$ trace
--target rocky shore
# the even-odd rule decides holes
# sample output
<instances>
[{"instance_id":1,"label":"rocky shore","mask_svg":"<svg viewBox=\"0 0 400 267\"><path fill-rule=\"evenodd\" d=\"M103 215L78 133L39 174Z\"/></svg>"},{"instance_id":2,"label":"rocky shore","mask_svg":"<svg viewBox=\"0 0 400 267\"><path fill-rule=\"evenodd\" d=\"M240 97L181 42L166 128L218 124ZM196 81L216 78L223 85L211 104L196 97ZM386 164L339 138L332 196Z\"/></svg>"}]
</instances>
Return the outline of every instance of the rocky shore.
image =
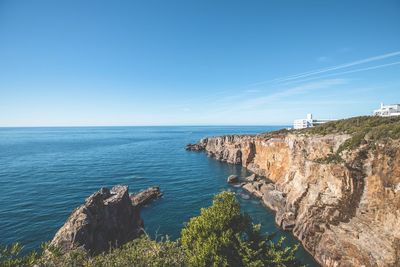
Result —
<instances>
[{"instance_id":1,"label":"rocky shore","mask_svg":"<svg viewBox=\"0 0 400 267\"><path fill-rule=\"evenodd\" d=\"M312 135L300 132L283 131L256 135L232 135L201 139L198 144L186 146L186 150L205 151L209 156L218 160L234 164L240 164L258 175L246 178L243 188L260 199L265 206L276 212L276 223L281 227L292 232L322 266L400 266L400 140L394 140L374 143L372 147L362 143L357 148L340 151L341 159L336 160L335 156L339 148L352 136L348 134Z\"/></svg>"},{"instance_id":2,"label":"rocky shore","mask_svg":"<svg viewBox=\"0 0 400 267\"><path fill-rule=\"evenodd\" d=\"M57 232L50 244L55 247L59 248L62 253L79 248L86 250L89 254L94 255L107 251L112 247L118 247L136 238L142 234L144 225L140 215L140 208L151 201L162 196L159 187L151 187L143 191L136 194L129 195L129 191L128 186L117 185L111 189L103 188L89 196L81 206L74 210L63 226Z\"/></svg>"}]
</instances>

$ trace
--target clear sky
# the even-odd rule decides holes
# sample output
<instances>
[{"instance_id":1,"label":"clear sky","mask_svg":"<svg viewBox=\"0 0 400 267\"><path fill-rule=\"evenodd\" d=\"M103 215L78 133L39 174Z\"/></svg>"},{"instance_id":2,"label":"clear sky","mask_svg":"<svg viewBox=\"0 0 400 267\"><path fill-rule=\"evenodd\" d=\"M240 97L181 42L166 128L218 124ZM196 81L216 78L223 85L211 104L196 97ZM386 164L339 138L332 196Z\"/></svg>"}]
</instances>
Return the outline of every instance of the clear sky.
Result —
<instances>
[{"instance_id":1,"label":"clear sky","mask_svg":"<svg viewBox=\"0 0 400 267\"><path fill-rule=\"evenodd\" d=\"M381 103L400 103L400 0L338 1L290 1L180 0L106 1L0 0L0 126L123 125L212 125L227 124L234 125L291 124L293 119L305 117L311 111L317 118L340 118L371 113Z\"/></svg>"}]
</instances>

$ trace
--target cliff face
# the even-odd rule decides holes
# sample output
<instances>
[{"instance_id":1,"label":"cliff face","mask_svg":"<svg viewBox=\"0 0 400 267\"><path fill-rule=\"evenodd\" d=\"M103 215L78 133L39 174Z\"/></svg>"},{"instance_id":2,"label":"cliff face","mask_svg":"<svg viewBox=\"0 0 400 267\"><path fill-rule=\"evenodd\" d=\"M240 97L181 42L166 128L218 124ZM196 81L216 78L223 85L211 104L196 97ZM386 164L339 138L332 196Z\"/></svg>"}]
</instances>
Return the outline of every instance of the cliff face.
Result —
<instances>
[{"instance_id":1,"label":"cliff face","mask_svg":"<svg viewBox=\"0 0 400 267\"><path fill-rule=\"evenodd\" d=\"M227 136L203 139L194 147L188 147L189 150L205 150L209 156L229 163L240 164L254 172L267 178L262 181L250 182L243 187L258 196L266 206L276 211L276 223L285 229L292 230L294 235L301 241L306 249L324 266L400 266L400 141L396 140L375 143L374 149L366 145L361 145L355 149L342 151L341 161L329 159L350 136L345 134L319 136L296 133L275 133L252 136Z\"/></svg>"}]
</instances>

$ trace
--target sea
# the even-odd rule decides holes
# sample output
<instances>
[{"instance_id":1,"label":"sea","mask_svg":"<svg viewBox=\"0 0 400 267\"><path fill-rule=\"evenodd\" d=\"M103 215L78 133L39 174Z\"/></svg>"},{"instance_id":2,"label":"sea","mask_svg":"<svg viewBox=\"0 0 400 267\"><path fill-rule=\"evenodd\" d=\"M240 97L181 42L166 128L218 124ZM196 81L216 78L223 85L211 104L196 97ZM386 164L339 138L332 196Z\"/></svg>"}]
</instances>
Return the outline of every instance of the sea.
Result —
<instances>
[{"instance_id":1,"label":"sea","mask_svg":"<svg viewBox=\"0 0 400 267\"><path fill-rule=\"evenodd\" d=\"M164 194L163 198L144 207L141 213L147 233L153 238L160 239L166 235L173 239L178 238L182 229L191 217L199 215L201 208L209 206L214 195L224 190L235 191L243 212L251 216L254 223L261 224L263 233L273 234L275 240L285 236L285 246L293 246L300 243L289 232L281 230L275 225L273 212L265 208L257 199L250 197L241 189L227 184L226 180L229 175L234 174L244 177L250 174L246 169L240 166L219 162L208 157L203 153L185 151L185 144L197 142L200 138L230 134L253 134L285 128L285 126L159 126L155 127L72 127L0 128L0 245L6 245L19 241L24 247L24 252L39 248L41 243L51 240L55 233L64 223L73 210L84 202L85 198L102 187L111 187L118 184L128 185L130 192L134 193L151 186L158 185ZM296 255L298 259L309 266L319 266L301 245Z\"/></svg>"}]
</instances>

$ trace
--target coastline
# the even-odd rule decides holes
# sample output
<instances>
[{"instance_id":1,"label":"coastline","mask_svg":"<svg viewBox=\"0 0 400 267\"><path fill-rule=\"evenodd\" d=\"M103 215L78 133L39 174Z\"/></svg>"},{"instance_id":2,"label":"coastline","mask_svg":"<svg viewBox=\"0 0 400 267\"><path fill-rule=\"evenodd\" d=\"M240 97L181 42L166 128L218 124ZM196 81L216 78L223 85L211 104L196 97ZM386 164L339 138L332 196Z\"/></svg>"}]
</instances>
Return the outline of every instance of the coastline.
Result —
<instances>
[{"instance_id":1,"label":"coastline","mask_svg":"<svg viewBox=\"0 0 400 267\"><path fill-rule=\"evenodd\" d=\"M398 142L394 141L388 146L381 142L381 149L370 150L366 145L353 150L345 151L344 162L335 162L330 155L352 137L348 134L312 135L291 131L279 131L277 132L254 135L231 135L201 139L195 146L188 146L187 150L205 151L208 156L220 161L241 165L261 177L267 177L270 181L264 180L248 182L241 187L253 194L269 209L275 212L275 223L283 229L291 231L309 253L323 266L353 266L361 265L370 266L395 264L397 257L396 236L398 232L396 225L400 223L396 215L396 209L387 208L387 203L393 203L394 207L399 204L397 190L395 186L397 168L396 157L400 150ZM382 181L391 180L395 187L383 187ZM389 163L390 169L381 169Z\"/></svg>"}]
</instances>

